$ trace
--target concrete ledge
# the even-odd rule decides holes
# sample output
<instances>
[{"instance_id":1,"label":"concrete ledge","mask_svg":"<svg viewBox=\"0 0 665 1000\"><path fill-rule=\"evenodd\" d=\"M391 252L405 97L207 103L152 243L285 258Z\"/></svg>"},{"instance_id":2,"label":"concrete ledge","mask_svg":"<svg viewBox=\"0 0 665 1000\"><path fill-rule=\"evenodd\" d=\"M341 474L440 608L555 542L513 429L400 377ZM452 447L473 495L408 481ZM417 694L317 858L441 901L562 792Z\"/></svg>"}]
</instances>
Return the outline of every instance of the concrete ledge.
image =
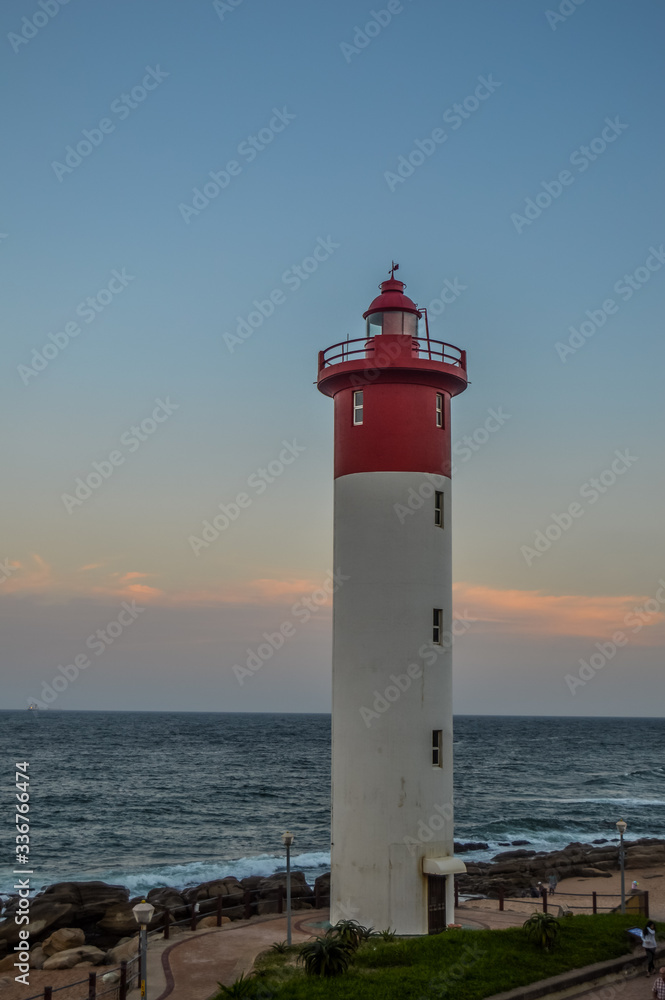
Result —
<instances>
[{"instance_id":1,"label":"concrete ledge","mask_svg":"<svg viewBox=\"0 0 665 1000\"><path fill-rule=\"evenodd\" d=\"M619 975L625 971L629 971L646 963L646 956L641 952L637 954L631 953L612 960L597 963L578 969L571 970L565 973L499 994L493 995L486 1000L532 1000L564 991L608 976ZM656 951L657 960L665 957L665 947L661 946Z\"/></svg>"}]
</instances>

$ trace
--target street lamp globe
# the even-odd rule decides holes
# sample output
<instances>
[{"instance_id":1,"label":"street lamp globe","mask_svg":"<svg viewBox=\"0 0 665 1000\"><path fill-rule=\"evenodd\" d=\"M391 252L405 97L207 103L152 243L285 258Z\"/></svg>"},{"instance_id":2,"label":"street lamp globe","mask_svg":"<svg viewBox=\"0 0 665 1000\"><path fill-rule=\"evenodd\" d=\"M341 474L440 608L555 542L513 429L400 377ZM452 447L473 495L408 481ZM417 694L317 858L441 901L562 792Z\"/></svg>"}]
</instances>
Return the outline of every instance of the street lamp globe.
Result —
<instances>
[{"instance_id":1,"label":"street lamp globe","mask_svg":"<svg viewBox=\"0 0 665 1000\"><path fill-rule=\"evenodd\" d=\"M627 827L627 823L623 819L619 819L616 823L616 827L621 837L625 834Z\"/></svg>"},{"instance_id":2,"label":"street lamp globe","mask_svg":"<svg viewBox=\"0 0 665 1000\"><path fill-rule=\"evenodd\" d=\"M143 900L133 907L132 911L136 921L140 926L144 926L150 923L152 919L155 910L154 906L145 900Z\"/></svg>"},{"instance_id":3,"label":"street lamp globe","mask_svg":"<svg viewBox=\"0 0 665 1000\"><path fill-rule=\"evenodd\" d=\"M282 840L285 847L290 847L294 840L294 835L288 831L287 831L282 834Z\"/></svg>"}]
</instances>

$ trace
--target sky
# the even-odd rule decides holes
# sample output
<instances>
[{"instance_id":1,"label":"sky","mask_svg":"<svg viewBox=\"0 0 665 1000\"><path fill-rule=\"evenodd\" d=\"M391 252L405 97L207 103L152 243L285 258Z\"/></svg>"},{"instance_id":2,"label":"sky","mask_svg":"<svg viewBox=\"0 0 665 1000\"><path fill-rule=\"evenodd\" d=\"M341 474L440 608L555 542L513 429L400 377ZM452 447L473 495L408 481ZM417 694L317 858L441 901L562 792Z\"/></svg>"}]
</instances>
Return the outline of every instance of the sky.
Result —
<instances>
[{"instance_id":1,"label":"sky","mask_svg":"<svg viewBox=\"0 0 665 1000\"><path fill-rule=\"evenodd\" d=\"M331 611L329 600L305 621L298 603L324 588L332 567L332 405L315 386L317 351L363 332L362 315L395 259L411 296L430 311L432 336L467 349L470 386L454 403L454 609L469 625L454 647L456 713L649 716L665 698L665 549L663 545L663 296L665 265L662 183L663 7L651 0L453 2L394 0L374 7L352 0L329 4L252 0L140 3L135 0L6 0L0 13L5 148L0 219L2 282L3 529L0 555L1 707L15 709L44 698L53 709L330 711ZM294 632L249 678L233 670L288 621ZM201 536L223 504L227 526Z\"/></svg>"}]
</instances>

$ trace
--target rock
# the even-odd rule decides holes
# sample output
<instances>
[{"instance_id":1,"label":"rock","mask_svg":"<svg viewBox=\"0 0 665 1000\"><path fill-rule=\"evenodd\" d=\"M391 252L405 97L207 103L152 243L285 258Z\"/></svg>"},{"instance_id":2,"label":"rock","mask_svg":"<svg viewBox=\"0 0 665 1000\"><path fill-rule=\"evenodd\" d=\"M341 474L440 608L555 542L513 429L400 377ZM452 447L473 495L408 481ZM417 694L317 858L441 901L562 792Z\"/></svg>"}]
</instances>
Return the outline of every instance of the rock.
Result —
<instances>
[{"instance_id":1,"label":"rock","mask_svg":"<svg viewBox=\"0 0 665 1000\"><path fill-rule=\"evenodd\" d=\"M72 949L85 944L85 937L84 933L81 929L65 927L55 931L42 942L42 948L46 957L49 957L58 952Z\"/></svg>"},{"instance_id":2,"label":"rock","mask_svg":"<svg viewBox=\"0 0 665 1000\"><path fill-rule=\"evenodd\" d=\"M460 842L462 843L455 842L454 847L455 853L464 853L469 851L482 850L489 850L489 844L482 842Z\"/></svg>"},{"instance_id":3,"label":"rock","mask_svg":"<svg viewBox=\"0 0 665 1000\"><path fill-rule=\"evenodd\" d=\"M55 899L59 902L71 903L74 907L78 921L101 919L109 907L129 900L129 891L123 886L111 885L101 881L91 881L89 882L69 882L57 883L48 887L38 899L42 898Z\"/></svg>"},{"instance_id":4,"label":"rock","mask_svg":"<svg viewBox=\"0 0 665 1000\"><path fill-rule=\"evenodd\" d=\"M217 926L217 917L211 915L202 918L197 924L197 929L204 928L211 928ZM221 920L223 925L231 922L230 917L222 915Z\"/></svg>"},{"instance_id":5,"label":"rock","mask_svg":"<svg viewBox=\"0 0 665 1000\"><path fill-rule=\"evenodd\" d=\"M22 926L29 931L31 940L36 940L48 927L58 927L70 925L75 914L75 907L70 903L53 901L43 896L38 896L31 902L30 913L31 920L29 924ZM12 948L19 940L19 927L11 915L0 926L0 940L4 940Z\"/></svg>"},{"instance_id":6,"label":"rock","mask_svg":"<svg viewBox=\"0 0 665 1000\"><path fill-rule=\"evenodd\" d=\"M185 905L185 900L182 894L174 888L170 887L158 887L150 890L146 897L147 901L157 907L172 909Z\"/></svg>"},{"instance_id":7,"label":"rock","mask_svg":"<svg viewBox=\"0 0 665 1000\"><path fill-rule=\"evenodd\" d=\"M280 887L285 890L287 877L286 872L278 872L260 881L258 888L260 898L276 898ZM305 897L312 897L312 891L302 871L293 871L291 874L291 894L292 898Z\"/></svg>"},{"instance_id":8,"label":"rock","mask_svg":"<svg viewBox=\"0 0 665 1000\"><path fill-rule=\"evenodd\" d=\"M96 925L98 930L108 932L119 937L132 934L137 929L137 925L132 908L139 899L123 903L118 903L109 907ZM153 918L148 925L149 930L159 927L163 922L163 909L156 909Z\"/></svg>"},{"instance_id":9,"label":"rock","mask_svg":"<svg viewBox=\"0 0 665 1000\"><path fill-rule=\"evenodd\" d=\"M330 896L330 889L331 873L327 872L316 878L314 888L314 892L322 896Z\"/></svg>"},{"instance_id":10,"label":"rock","mask_svg":"<svg viewBox=\"0 0 665 1000\"><path fill-rule=\"evenodd\" d=\"M498 842L498 846L508 847L512 846L510 842Z\"/></svg>"},{"instance_id":11,"label":"rock","mask_svg":"<svg viewBox=\"0 0 665 1000\"><path fill-rule=\"evenodd\" d=\"M579 877L583 878L602 877L612 878L612 874L611 872L592 867L582 868L578 873Z\"/></svg>"},{"instance_id":12,"label":"rock","mask_svg":"<svg viewBox=\"0 0 665 1000\"><path fill-rule=\"evenodd\" d=\"M224 896L231 895L235 895L239 896L244 893L244 889L240 882L234 877L229 877L203 884L207 889L209 899L220 895Z\"/></svg>"},{"instance_id":13,"label":"rock","mask_svg":"<svg viewBox=\"0 0 665 1000\"><path fill-rule=\"evenodd\" d=\"M87 945L59 952L45 960L43 967L44 971L49 970L69 969L82 963L89 963L93 965L99 965L105 960L105 952L93 946Z\"/></svg>"},{"instance_id":14,"label":"rock","mask_svg":"<svg viewBox=\"0 0 665 1000\"><path fill-rule=\"evenodd\" d=\"M13 973L16 971L14 967L14 963L16 960L14 954L10 954L3 958L0 962L0 972L4 972L9 971Z\"/></svg>"},{"instance_id":15,"label":"rock","mask_svg":"<svg viewBox=\"0 0 665 1000\"><path fill-rule=\"evenodd\" d=\"M243 889L248 889L252 890L256 889L263 880L263 876L248 876L239 881Z\"/></svg>"},{"instance_id":16,"label":"rock","mask_svg":"<svg viewBox=\"0 0 665 1000\"><path fill-rule=\"evenodd\" d=\"M30 959L29 964L31 969L41 970L45 961L48 956L43 952L41 945L36 945L30 952Z\"/></svg>"},{"instance_id":17,"label":"rock","mask_svg":"<svg viewBox=\"0 0 665 1000\"><path fill-rule=\"evenodd\" d=\"M608 842L606 838L600 838L592 841L591 843L595 845L596 844L603 844Z\"/></svg>"},{"instance_id":18,"label":"rock","mask_svg":"<svg viewBox=\"0 0 665 1000\"><path fill-rule=\"evenodd\" d=\"M517 840L510 843L515 847L529 846L531 842L527 840Z\"/></svg>"},{"instance_id":19,"label":"rock","mask_svg":"<svg viewBox=\"0 0 665 1000\"><path fill-rule=\"evenodd\" d=\"M127 938L109 951L108 956L111 964L118 964L123 961L129 961L139 953L139 935L138 933L132 938ZM176 928L172 927L170 930L170 936Z\"/></svg>"},{"instance_id":20,"label":"rock","mask_svg":"<svg viewBox=\"0 0 665 1000\"><path fill-rule=\"evenodd\" d=\"M536 851L520 850L515 851L507 851L496 855L493 861L507 861L511 859L521 859L535 856Z\"/></svg>"},{"instance_id":21,"label":"rock","mask_svg":"<svg viewBox=\"0 0 665 1000\"><path fill-rule=\"evenodd\" d=\"M1 977L0 980L0 989L12 985L12 981L11 978L7 977Z\"/></svg>"}]
</instances>

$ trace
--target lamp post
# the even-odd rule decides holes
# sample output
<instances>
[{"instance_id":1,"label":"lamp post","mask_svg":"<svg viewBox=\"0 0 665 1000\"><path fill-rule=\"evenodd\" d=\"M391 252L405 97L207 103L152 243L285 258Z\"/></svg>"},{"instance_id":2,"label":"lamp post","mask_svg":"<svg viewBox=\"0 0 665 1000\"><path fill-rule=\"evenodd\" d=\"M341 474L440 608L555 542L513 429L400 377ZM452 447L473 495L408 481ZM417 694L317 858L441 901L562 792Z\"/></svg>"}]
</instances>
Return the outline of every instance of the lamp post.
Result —
<instances>
[{"instance_id":1,"label":"lamp post","mask_svg":"<svg viewBox=\"0 0 665 1000\"><path fill-rule=\"evenodd\" d=\"M626 822L621 818L616 824L620 837L619 857L620 865L621 891L621 913L625 915L625 864L624 837L627 827Z\"/></svg>"},{"instance_id":2,"label":"lamp post","mask_svg":"<svg viewBox=\"0 0 665 1000\"><path fill-rule=\"evenodd\" d=\"M155 907L144 899L133 907L132 911L137 922L140 928L139 951L139 966L140 994L141 998L147 998L147 927L152 919Z\"/></svg>"},{"instance_id":3,"label":"lamp post","mask_svg":"<svg viewBox=\"0 0 665 1000\"><path fill-rule=\"evenodd\" d=\"M294 835L287 830L282 836L282 840L286 850L286 871L287 875L286 884L286 898L287 920L287 944L291 945L292 941L291 918L291 879L290 856L290 849L294 839Z\"/></svg>"}]
</instances>

